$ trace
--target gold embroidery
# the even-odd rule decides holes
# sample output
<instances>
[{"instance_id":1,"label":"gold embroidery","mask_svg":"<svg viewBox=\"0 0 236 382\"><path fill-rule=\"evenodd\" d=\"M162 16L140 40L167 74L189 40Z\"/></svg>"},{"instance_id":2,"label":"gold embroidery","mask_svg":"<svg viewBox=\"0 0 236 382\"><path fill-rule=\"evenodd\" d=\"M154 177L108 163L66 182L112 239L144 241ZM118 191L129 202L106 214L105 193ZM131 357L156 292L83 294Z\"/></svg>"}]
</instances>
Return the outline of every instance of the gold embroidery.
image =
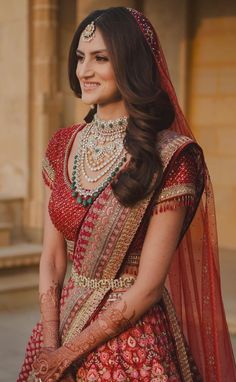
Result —
<instances>
[{"instance_id":1,"label":"gold embroidery","mask_svg":"<svg viewBox=\"0 0 236 382\"><path fill-rule=\"evenodd\" d=\"M125 264L128 265L133 265L138 266L140 261L140 255L142 254L138 253L140 254L134 253L130 253L125 260Z\"/></svg>"},{"instance_id":2,"label":"gold embroidery","mask_svg":"<svg viewBox=\"0 0 236 382\"><path fill-rule=\"evenodd\" d=\"M72 339L77 334L79 334L89 319L103 299L105 295L108 291L109 287L105 289L96 290L92 293L83 305L79 311L76 318L73 322L67 334L66 333L63 339L63 344L65 344Z\"/></svg>"},{"instance_id":3,"label":"gold embroidery","mask_svg":"<svg viewBox=\"0 0 236 382\"><path fill-rule=\"evenodd\" d=\"M111 256L107 265L103 273L102 278L115 278L115 277L126 254L133 237L139 226L141 222L152 197L152 194L144 200L138 203L133 208L127 209L129 212L126 216L124 223L116 242L112 252Z\"/></svg>"},{"instance_id":4,"label":"gold embroidery","mask_svg":"<svg viewBox=\"0 0 236 382\"><path fill-rule=\"evenodd\" d=\"M124 219L122 226L119 230L121 232L115 244L110 258L101 278L106 279L114 279L118 271L138 227L141 222L152 195L151 195L143 201L139 202L134 208L123 208L117 201L116 208L123 211L122 216ZM68 341L81 331L107 293L110 289L110 287L105 287L99 290L95 290L92 294L82 306L78 312L68 332L63 339L64 343ZM110 197L112 200L116 200L111 189L110 192ZM121 222L119 219L119 225Z\"/></svg>"},{"instance_id":5,"label":"gold embroidery","mask_svg":"<svg viewBox=\"0 0 236 382\"><path fill-rule=\"evenodd\" d=\"M74 241L65 239L66 245L66 250L68 255L74 254L73 253L74 249L74 243L75 245Z\"/></svg>"},{"instance_id":6,"label":"gold embroidery","mask_svg":"<svg viewBox=\"0 0 236 382\"><path fill-rule=\"evenodd\" d=\"M81 286L85 288L95 289L97 290L108 287L113 290L121 288L127 288L131 286L134 283L135 279L134 277L121 277L118 279L94 279L86 278L88 277L82 275L78 275L78 274L74 268L72 268L72 272L71 276L76 286Z\"/></svg>"},{"instance_id":7,"label":"gold embroidery","mask_svg":"<svg viewBox=\"0 0 236 382\"><path fill-rule=\"evenodd\" d=\"M100 209L100 211L97 211L99 217L94 223L91 236L84 238L87 240L86 249L86 255L84 255L84 260L82 264L80 273L89 277L93 278L97 278L96 271L106 255L107 248L109 248L108 253L111 253L114 243L115 237L113 233L113 228L119 224L120 220L122 225L123 218L128 214L128 209L120 205L116 198L114 196L111 190L107 189L106 193L108 193L109 197L106 201L101 198L99 199L99 203L104 205L104 208ZM96 200L92 208L92 212L96 212ZM106 265L106 261L102 267L103 269ZM114 278L109 276L105 278Z\"/></svg>"},{"instance_id":8,"label":"gold embroidery","mask_svg":"<svg viewBox=\"0 0 236 382\"><path fill-rule=\"evenodd\" d=\"M113 217L115 214L117 218L113 220L114 223L110 229L103 246L97 242L98 235L94 235L94 226L90 244L86 246L86 255L90 253L94 255L94 251L91 251L94 245L97 252L97 245L99 244L100 252L108 255L108 262L103 267L103 272L100 279L114 279L121 265L133 238L141 222L152 197L152 195L136 204L133 208L125 208L121 206L114 196L111 189L106 189L110 194L106 201L101 213L101 209L96 209L96 202L91 208L91 212L98 216L95 222L97 226L104 227L104 223L101 216L106 217L105 213L111 216L111 209ZM81 301L80 306L76 314L73 318L70 327L64 337L62 342L67 342L75 335L80 333L80 332L92 316L108 291L110 290L110 286L93 291L88 298ZM161 144L161 155L165 168L174 153L174 152L183 145L193 141L189 138L176 135L172 131L167 134L163 134L160 140ZM88 270L90 275L97 271L99 262L95 262L92 268L83 264L83 274L88 276ZM98 198L98 201L104 201ZM88 257L84 256L85 260Z\"/></svg>"},{"instance_id":9,"label":"gold embroidery","mask_svg":"<svg viewBox=\"0 0 236 382\"><path fill-rule=\"evenodd\" d=\"M186 136L182 136L170 130L164 130L158 134L159 141L157 146L163 165L164 169L166 168L168 164L176 150L185 145L188 143L193 143L194 141L190 138Z\"/></svg>"},{"instance_id":10,"label":"gold embroidery","mask_svg":"<svg viewBox=\"0 0 236 382\"><path fill-rule=\"evenodd\" d=\"M193 382L190 366L186 349L183 336L178 322L173 304L171 300L168 292L166 288L165 287L163 294L163 298L167 311L171 326L172 332L173 335L175 340L177 351L179 361L181 370L182 377L184 382Z\"/></svg>"},{"instance_id":11,"label":"gold embroidery","mask_svg":"<svg viewBox=\"0 0 236 382\"><path fill-rule=\"evenodd\" d=\"M55 172L53 168L49 162L48 158L46 157L45 156L42 162L43 171L46 176L51 184L52 183L53 183L55 179Z\"/></svg>"},{"instance_id":12,"label":"gold embroidery","mask_svg":"<svg viewBox=\"0 0 236 382\"><path fill-rule=\"evenodd\" d=\"M183 195L188 195L195 196L195 187L191 184L177 184L179 185L174 185L167 188L164 188L161 192L158 198L157 203L159 203L165 201L174 197L179 197Z\"/></svg>"}]
</instances>

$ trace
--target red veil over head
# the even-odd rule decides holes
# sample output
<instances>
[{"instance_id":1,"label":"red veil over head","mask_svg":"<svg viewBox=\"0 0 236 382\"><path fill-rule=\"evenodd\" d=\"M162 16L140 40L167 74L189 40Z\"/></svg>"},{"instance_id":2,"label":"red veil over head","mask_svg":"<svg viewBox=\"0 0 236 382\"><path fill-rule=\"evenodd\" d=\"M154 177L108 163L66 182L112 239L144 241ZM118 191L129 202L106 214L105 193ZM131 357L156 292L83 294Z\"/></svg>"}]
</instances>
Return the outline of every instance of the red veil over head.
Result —
<instances>
[{"instance_id":1,"label":"red veil over head","mask_svg":"<svg viewBox=\"0 0 236 382\"><path fill-rule=\"evenodd\" d=\"M194 358L205 381L210 382L236 381L236 373L233 353L225 317L221 293L219 264L214 202L212 187L206 166L204 170L205 186L201 201L196 212L194 219L177 250L168 276L167 285L177 313L181 326L189 344ZM154 28L146 17L136 10L128 8L138 24L145 38L153 53L161 79L161 87L168 93L175 110L175 119L172 129L181 134L194 138L187 122L179 105L170 77L164 55Z\"/></svg>"}]
</instances>

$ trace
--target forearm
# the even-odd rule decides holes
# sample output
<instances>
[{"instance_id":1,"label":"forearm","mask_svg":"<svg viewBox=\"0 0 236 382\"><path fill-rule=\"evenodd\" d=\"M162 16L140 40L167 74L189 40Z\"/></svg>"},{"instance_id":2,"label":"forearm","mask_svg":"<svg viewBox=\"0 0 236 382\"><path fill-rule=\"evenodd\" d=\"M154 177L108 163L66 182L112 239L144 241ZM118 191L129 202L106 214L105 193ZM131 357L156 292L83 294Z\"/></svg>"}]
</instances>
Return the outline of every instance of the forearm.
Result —
<instances>
[{"instance_id":1,"label":"forearm","mask_svg":"<svg viewBox=\"0 0 236 382\"><path fill-rule=\"evenodd\" d=\"M125 293L120 301L112 304L98 316L96 320L94 321L78 335L73 338L73 340L67 343L62 347L67 354L66 358L70 359L71 362L84 356L93 350L93 349L124 331L135 323L161 296L161 292L154 291L149 293L142 290L139 291L137 287L134 286Z\"/></svg>"},{"instance_id":2,"label":"forearm","mask_svg":"<svg viewBox=\"0 0 236 382\"><path fill-rule=\"evenodd\" d=\"M59 347L59 305L61 289L63 282L64 277L61 271L62 270L58 271L56 267L52 261L48 261L43 255L40 262L39 292L39 297L41 317L43 333L43 348L55 349Z\"/></svg>"}]
</instances>

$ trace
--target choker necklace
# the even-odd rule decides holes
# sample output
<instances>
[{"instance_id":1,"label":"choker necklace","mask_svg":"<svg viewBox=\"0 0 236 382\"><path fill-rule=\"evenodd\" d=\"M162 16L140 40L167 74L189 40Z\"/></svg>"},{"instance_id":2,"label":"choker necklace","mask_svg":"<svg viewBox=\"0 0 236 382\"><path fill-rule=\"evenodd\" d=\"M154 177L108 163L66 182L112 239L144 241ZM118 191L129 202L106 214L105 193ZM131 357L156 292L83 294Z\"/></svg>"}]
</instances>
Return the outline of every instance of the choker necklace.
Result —
<instances>
[{"instance_id":1,"label":"choker necklace","mask_svg":"<svg viewBox=\"0 0 236 382\"><path fill-rule=\"evenodd\" d=\"M115 177L122 167L126 160L126 151L123 143L128 122L128 117L125 116L114 120L102 120L95 115L93 121L85 126L81 133L81 137L76 154L74 158L71 189L72 189L72 196L76 199L77 203L81 204L85 207L92 204L93 202L105 188ZM86 189L82 187L82 175L86 180L87 182L92 184L96 182L99 183L95 189Z\"/></svg>"},{"instance_id":2,"label":"choker necklace","mask_svg":"<svg viewBox=\"0 0 236 382\"><path fill-rule=\"evenodd\" d=\"M97 114L95 114L94 119L95 126L96 126L101 134L107 134L109 135L113 133L123 132L125 131L128 124L128 117L124 116L114 120L103 120L98 117Z\"/></svg>"}]
</instances>

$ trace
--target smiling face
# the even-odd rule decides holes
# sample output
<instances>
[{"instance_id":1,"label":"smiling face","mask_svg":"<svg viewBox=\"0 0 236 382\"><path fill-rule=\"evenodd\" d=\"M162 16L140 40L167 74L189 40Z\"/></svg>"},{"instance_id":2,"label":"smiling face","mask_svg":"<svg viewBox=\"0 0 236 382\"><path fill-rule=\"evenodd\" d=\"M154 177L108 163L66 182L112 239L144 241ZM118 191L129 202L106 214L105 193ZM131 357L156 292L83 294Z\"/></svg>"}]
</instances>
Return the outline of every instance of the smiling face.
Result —
<instances>
[{"instance_id":1,"label":"smiling face","mask_svg":"<svg viewBox=\"0 0 236 382\"><path fill-rule=\"evenodd\" d=\"M94 38L90 41L84 41L80 38L77 50L76 52L78 59L76 74L80 84L82 95L81 97L83 102L90 105L95 104L102 106L118 102L121 98L116 84L115 75L113 69L106 46L101 33L97 27Z\"/></svg>"}]
</instances>

